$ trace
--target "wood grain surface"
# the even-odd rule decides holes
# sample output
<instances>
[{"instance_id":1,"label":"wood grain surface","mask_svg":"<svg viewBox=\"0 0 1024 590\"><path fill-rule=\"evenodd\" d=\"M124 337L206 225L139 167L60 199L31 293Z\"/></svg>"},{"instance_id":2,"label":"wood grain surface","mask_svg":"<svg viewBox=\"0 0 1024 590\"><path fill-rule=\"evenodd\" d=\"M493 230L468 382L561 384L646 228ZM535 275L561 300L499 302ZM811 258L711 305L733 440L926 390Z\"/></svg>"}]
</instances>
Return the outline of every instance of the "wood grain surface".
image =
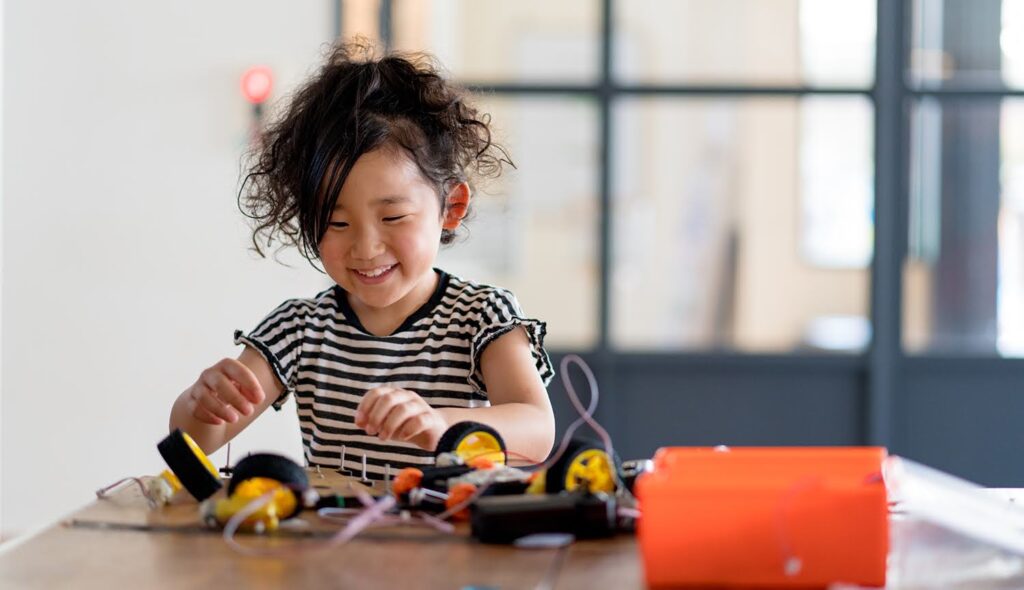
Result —
<instances>
[{"instance_id":1,"label":"wood grain surface","mask_svg":"<svg viewBox=\"0 0 1024 590\"><path fill-rule=\"evenodd\" d=\"M470 538L467 525L459 525L454 534L441 533L432 528L401 525L368 529L348 543L332 545L329 537L343 525L325 521L312 512L303 513L274 536L239 535L239 544L268 555L243 555L227 544L220 532L203 527L198 515L198 503L182 494L170 505L151 511L137 487L126 485L42 532L7 549L0 545L0 588L74 588L112 590L134 590L138 588L384 588L507 589L530 588L643 588L642 570L634 538L627 535L599 541L579 541L564 549L527 549L481 544ZM320 490L352 495L357 487L378 494L384 490L365 486L333 472L310 472L310 482Z\"/></svg>"}]
</instances>

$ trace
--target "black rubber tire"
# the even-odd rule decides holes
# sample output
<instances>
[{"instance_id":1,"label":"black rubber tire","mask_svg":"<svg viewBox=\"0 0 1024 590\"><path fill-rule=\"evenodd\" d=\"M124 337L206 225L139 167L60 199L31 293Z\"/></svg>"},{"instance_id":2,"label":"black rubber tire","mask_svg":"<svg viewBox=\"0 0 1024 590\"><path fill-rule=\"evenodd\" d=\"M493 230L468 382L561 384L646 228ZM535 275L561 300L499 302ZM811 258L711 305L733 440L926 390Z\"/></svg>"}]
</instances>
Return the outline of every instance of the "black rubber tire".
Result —
<instances>
[{"instance_id":1,"label":"black rubber tire","mask_svg":"<svg viewBox=\"0 0 1024 590\"><path fill-rule=\"evenodd\" d=\"M261 477L274 480L288 486L296 497L295 510L288 514L280 515L281 520L290 518L298 513L302 508L301 494L309 487L309 480L305 469L287 457L271 453L259 453L246 456L234 466L232 477L229 483L227 491L229 496L234 493L235 488L242 482L249 478Z\"/></svg>"},{"instance_id":2,"label":"black rubber tire","mask_svg":"<svg viewBox=\"0 0 1024 590\"><path fill-rule=\"evenodd\" d=\"M481 423L470 421L464 421L455 424L448 429L439 440L435 450L435 460L441 453L453 453L461 441L474 432L484 432L491 435L496 439L501 449L506 465L508 461L506 444L501 436L496 430L489 426Z\"/></svg>"},{"instance_id":3,"label":"black rubber tire","mask_svg":"<svg viewBox=\"0 0 1024 590\"><path fill-rule=\"evenodd\" d=\"M156 445L159 452L170 469L189 493L198 501L202 501L210 497L222 487L221 481L206 468L185 440L181 429L176 429Z\"/></svg>"},{"instance_id":4,"label":"black rubber tire","mask_svg":"<svg viewBox=\"0 0 1024 590\"><path fill-rule=\"evenodd\" d=\"M573 438L562 455L545 473L545 492L549 494L559 493L565 490L565 483L569 467L578 455L586 451L593 450L605 451L604 445L592 440L581 438ZM611 459L614 469L618 472L620 482L622 477L620 462L614 455Z\"/></svg>"}]
</instances>

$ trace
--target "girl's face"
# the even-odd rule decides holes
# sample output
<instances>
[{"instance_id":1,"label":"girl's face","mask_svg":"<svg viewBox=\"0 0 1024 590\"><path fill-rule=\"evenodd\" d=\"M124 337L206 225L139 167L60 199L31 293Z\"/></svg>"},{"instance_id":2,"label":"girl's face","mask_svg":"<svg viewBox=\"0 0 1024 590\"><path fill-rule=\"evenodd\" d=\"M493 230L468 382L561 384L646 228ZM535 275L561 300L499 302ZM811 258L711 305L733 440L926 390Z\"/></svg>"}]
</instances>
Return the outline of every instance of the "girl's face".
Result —
<instances>
[{"instance_id":1,"label":"girl's face","mask_svg":"<svg viewBox=\"0 0 1024 590\"><path fill-rule=\"evenodd\" d=\"M328 227L319 245L321 261L327 274L348 293L354 309L365 306L381 312L392 308L399 313L409 314L429 299L437 283L433 267L439 249L442 227L440 204L436 191L424 178L416 165L404 151L386 147L363 154L355 163L341 190Z\"/></svg>"}]
</instances>

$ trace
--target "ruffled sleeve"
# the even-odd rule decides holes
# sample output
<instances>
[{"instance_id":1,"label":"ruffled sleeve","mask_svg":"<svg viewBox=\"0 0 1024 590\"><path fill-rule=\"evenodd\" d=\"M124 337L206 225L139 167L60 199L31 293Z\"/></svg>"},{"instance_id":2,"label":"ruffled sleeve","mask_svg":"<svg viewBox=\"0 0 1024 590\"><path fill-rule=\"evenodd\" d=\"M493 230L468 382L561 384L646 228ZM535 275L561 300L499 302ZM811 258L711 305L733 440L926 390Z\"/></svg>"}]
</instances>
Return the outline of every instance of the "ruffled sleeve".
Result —
<instances>
[{"instance_id":1,"label":"ruffled sleeve","mask_svg":"<svg viewBox=\"0 0 1024 590\"><path fill-rule=\"evenodd\" d=\"M489 344L501 336L520 326L526 329L532 356L537 370L545 386L553 378L554 372L550 359L544 347L544 341L546 334L546 323L539 320L525 317L516 297L508 290L493 288L484 303L479 320L479 326L471 341L471 362L470 383L481 391L486 392L486 388L480 368L480 360L483 352Z\"/></svg>"}]
</instances>

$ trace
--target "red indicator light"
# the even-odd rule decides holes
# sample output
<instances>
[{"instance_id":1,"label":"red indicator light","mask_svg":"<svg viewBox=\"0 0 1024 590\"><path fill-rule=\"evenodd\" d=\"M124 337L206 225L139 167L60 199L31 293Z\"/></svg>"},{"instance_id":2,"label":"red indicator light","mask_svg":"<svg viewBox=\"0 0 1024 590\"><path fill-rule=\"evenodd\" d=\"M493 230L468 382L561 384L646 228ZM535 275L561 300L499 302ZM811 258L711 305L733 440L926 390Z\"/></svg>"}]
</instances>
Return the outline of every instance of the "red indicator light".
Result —
<instances>
[{"instance_id":1,"label":"red indicator light","mask_svg":"<svg viewBox=\"0 0 1024 590\"><path fill-rule=\"evenodd\" d=\"M241 79L241 87L243 95L247 101L253 104L261 104L268 98L271 92L273 84L273 78L271 70L265 66L253 66L246 70Z\"/></svg>"}]
</instances>

